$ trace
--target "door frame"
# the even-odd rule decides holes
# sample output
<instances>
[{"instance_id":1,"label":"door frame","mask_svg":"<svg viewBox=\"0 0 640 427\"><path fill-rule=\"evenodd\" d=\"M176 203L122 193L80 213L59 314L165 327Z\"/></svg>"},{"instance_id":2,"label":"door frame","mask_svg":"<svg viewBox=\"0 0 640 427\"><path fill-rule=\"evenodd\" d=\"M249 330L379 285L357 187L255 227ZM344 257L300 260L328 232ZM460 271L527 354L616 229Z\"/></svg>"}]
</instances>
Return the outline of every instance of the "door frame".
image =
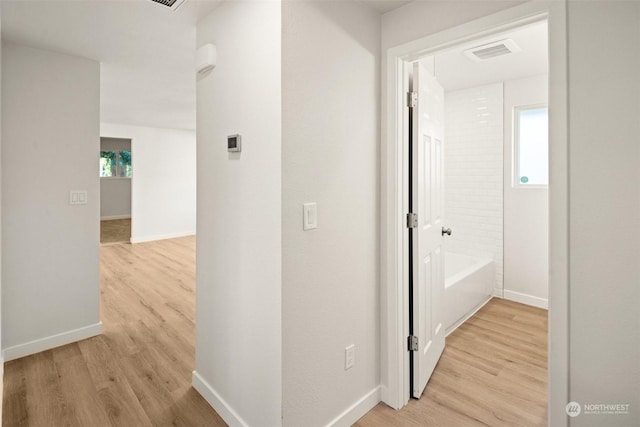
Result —
<instances>
[{"instance_id":1,"label":"door frame","mask_svg":"<svg viewBox=\"0 0 640 427\"><path fill-rule=\"evenodd\" d=\"M406 346L408 333L408 255L408 233L405 222L405 215L408 211L408 111L405 107L410 62L430 54L476 39L544 20L548 20L549 42L549 160L550 164L549 207L549 374L548 412L550 426L567 426L565 406L568 401L569 379L568 310L568 229L568 160L567 31L565 2L552 0L526 3L389 49L383 56L382 96L381 197L381 246L380 323L382 401L396 410L402 407L410 400L409 379L409 353Z\"/></svg>"}]
</instances>

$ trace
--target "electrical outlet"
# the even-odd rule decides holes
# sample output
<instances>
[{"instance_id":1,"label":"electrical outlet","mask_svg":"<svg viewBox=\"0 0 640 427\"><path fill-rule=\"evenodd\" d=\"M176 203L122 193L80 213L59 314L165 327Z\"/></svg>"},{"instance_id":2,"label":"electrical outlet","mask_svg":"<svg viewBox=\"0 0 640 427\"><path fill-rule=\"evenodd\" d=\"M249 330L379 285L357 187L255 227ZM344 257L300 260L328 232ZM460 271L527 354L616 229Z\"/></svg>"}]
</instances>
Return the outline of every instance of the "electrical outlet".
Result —
<instances>
[{"instance_id":1,"label":"electrical outlet","mask_svg":"<svg viewBox=\"0 0 640 427\"><path fill-rule=\"evenodd\" d=\"M351 345L345 348L345 370L347 370L353 367L355 363L355 345Z\"/></svg>"}]
</instances>

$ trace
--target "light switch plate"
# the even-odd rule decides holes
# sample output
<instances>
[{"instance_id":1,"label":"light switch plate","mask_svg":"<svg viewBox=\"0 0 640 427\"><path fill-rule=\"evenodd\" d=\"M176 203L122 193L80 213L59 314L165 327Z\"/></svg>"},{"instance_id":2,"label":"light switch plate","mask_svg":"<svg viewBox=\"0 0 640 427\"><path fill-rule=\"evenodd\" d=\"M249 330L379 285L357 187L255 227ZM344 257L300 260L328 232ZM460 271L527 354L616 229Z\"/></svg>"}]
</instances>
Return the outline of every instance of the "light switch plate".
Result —
<instances>
[{"instance_id":1,"label":"light switch plate","mask_svg":"<svg viewBox=\"0 0 640 427\"><path fill-rule=\"evenodd\" d=\"M351 368L355 365L355 345L353 344L345 348L345 370L347 370Z\"/></svg>"},{"instance_id":2,"label":"light switch plate","mask_svg":"<svg viewBox=\"0 0 640 427\"><path fill-rule=\"evenodd\" d=\"M303 204L303 230L309 230L317 228L317 205L314 201L313 203L307 203Z\"/></svg>"},{"instance_id":3,"label":"light switch plate","mask_svg":"<svg viewBox=\"0 0 640 427\"><path fill-rule=\"evenodd\" d=\"M87 204L87 191L85 190L71 190L69 194L69 204L72 205L82 205Z\"/></svg>"}]
</instances>

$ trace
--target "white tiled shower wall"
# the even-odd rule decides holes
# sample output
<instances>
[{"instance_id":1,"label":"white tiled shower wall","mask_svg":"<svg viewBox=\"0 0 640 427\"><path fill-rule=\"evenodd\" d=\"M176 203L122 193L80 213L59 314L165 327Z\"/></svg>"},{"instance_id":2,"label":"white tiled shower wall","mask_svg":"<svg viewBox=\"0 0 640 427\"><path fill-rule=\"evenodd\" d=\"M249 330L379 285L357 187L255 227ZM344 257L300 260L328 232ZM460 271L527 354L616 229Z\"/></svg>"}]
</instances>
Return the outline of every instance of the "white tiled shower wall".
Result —
<instances>
[{"instance_id":1,"label":"white tiled shower wall","mask_svg":"<svg viewBox=\"0 0 640 427\"><path fill-rule=\"evenodd\" d=\"M445 250L466 255L493 259L495 263L495 294L502 297L503 283L503 84L500 83L445 93L445 178L444 185L446 226L452 228L453 234L445 239Z\"/></svg>"}]
</instances>

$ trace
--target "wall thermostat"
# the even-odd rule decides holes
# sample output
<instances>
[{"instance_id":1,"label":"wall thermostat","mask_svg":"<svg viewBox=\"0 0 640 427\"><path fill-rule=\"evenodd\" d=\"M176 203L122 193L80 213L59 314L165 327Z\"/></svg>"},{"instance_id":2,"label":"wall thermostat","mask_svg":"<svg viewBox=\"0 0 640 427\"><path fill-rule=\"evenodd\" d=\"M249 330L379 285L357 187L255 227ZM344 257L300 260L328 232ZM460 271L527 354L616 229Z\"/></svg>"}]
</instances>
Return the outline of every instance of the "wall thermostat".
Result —
<instances>
[{"instance_id":1,"label":"wall thermostat","mask_svg":"<svg viewBox=\"0 0 640 427\"><path fill-rule=\"evenodd\" d=\"M197 73L203 74L215 68L216 64L216 46L212 44L206 44L198 48L196 52L196 59L195 68Z\"/></svg>"},{"instance_id":2,"label":"wall thermostat","mask_svg":"<svg viewBox=\"0 0 640 427\"><path fill-rule=\"evenodd\" d=\"M233 135L231 135L227 137L227 144L228 152L240 152L241 150L241 135L237 134Z\"/></svg>"}]
</instances>

